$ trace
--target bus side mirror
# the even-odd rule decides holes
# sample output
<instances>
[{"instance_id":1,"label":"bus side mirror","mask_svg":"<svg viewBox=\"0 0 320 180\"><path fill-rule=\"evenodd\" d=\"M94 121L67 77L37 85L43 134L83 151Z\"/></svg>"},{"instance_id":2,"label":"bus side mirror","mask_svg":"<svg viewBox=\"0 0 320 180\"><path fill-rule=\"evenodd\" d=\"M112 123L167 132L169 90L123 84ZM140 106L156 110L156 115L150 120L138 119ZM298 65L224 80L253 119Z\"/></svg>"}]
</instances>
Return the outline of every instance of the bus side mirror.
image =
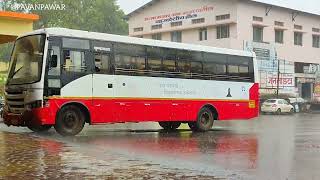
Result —
<instances>
[{"instance_id":1,"label":"bus side mirror","mask_svg":"<svg viewBox=\"0 0 320 180\"><path fill-rule=\"evenodd\" d=\"M51 58L51 68L53 68L57 67L57 63L58 57L57 55L52 55Z\"/></svg>"}]
</instances>

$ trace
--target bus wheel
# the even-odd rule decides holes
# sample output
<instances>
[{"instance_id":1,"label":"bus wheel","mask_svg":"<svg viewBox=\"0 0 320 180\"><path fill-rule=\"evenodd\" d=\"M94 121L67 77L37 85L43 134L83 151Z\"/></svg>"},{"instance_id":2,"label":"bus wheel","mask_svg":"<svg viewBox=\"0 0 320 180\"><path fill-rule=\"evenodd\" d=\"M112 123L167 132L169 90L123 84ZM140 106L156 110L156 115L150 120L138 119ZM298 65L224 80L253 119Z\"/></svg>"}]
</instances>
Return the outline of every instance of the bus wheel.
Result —
<instances>
[{"instance_id":1,"label":"bus wheel","mask_svg":"<svg viewBox=\"0 0 320 180\"><path fill-rule=\"evenodd\" d=\"M179 122L159 122L159 124L163 129L168 131L169 130L175 130L182 124Z\"/></svg>"},{"instance_id":2,"label":"bus wheel","mask_svg":"<svg viewBox=\"0 0 320 180\"><path fill-rule=\"evenodd\" d=\"M214 117L212 112L209 108L205 107L201 109L198 114L197 121L192 123L189 123L189 126L191 130L196 131L203 132L208 131L212 128L214 121Z\"/></svg>"},{"instance_id":3,"label":"bus wheel","mask_svg":"<svg viewBox=\"0 0 320 180\"><path fill-rule=\"evenodd\" d=\"M65 136L74 136L81 132L84 126L85 122L85 116L81 110L76 106L72 105L68 105L68 106L63 107L59 112L57 117L55 126L54 127L55 129L60 135Z\"/></svg>"},{"instance_id":4,"label":"bus wheel","mask_svg":"<svg viewBox=\"0 0 320 180\"><path fill-rule=\"evenodd\" d=\"M189 128L193 131L198 131L196 124L196 122L191 122L189 123L188 124Z\"/></svg>"},{"instance_id":5,"label":"bus wheel","mask_svg":"<svg viewBox=\"0 0 320 180\"><path fill-rule=\"evenodd\" d=\"M27 126L31 131L39 133L44 132L46 132L50 130L52 126L50 125L40 125L28 124Z\"/></svg>"}]
</instances>

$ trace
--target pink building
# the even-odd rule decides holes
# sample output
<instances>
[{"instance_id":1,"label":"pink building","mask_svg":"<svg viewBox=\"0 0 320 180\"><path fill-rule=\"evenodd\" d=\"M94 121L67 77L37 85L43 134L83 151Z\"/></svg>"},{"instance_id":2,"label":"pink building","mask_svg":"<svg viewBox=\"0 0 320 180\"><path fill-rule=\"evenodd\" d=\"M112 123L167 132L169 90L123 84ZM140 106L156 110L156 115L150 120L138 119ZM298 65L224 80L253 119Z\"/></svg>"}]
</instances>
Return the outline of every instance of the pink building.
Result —
<instances>
[{"instance_id":1,"label":"pink building","mask_svg":"<svg viewBox=\"0 0 320 180\"><path fill-rule=\"evenodd\" d=\"M259 60L262 93L274 93L275 89L274 85L271 80L278 68L278 59L281 59L280 64L280 71L285 82L281 83L281 93L300 95L306 98L312 98L314 93L314 86L317 82L317 76L315 72L318 70L316 65L320 63L320 15L298 11L296 10L248 0L153 0L128 15L129 29L129 35L131 36L170 41L198 44L219 47L255 51Z\"/></svg>"}]
</instances>

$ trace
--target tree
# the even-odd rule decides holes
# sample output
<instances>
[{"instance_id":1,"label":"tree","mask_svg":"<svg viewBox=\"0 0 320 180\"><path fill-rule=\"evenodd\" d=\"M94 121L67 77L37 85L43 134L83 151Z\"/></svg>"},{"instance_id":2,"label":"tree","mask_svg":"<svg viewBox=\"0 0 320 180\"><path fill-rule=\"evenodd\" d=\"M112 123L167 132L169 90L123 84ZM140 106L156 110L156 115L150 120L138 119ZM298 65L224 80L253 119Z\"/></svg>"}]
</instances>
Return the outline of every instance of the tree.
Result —
<instances>
[{"instance_id":1,"label":"tree","mask_svg":"<svg viewBox=\"0 0 320 180\"><path fill-rule=\"evenodd\" d=\"M0 44L0 61L4 61L6 62L10 60L10 55L13 47L13 43L7 43L5 44Z\"/></svg>"},{"instance_id":2,"label":"tree","mask_svg":"<svg viewBox=\"0 0 320 180\"><path fill-rule=\"evenodd\" d=\"M61 27L75 29L98 32L124 35L128 35L128 24L124 19L125 15L123 11L120 9L115 0L48 0L7 0L2 2L2 8L7 11L11 10L15 3L34 4L60 4L58 5L64 4L66 8L62 11L48 10L31 10L28 12L37 14L40 16L40 20L34 23L34 29L53 27ZM10 44L0 45L0 61L4 60L8 61L9 59L12 47L12 43L8 43ZM23 11L23 9L18 9L19 12Z\"/></svg>"},{"instance_id":3,"label":"tree","mask_svg":"<svg viewBox=\"0 0 320 180\"><path fill-rule=\"evenodd\" d=\"M59 5L64 4L66 8L62 11L57 10L30 10L31 13L39 14L40 20L34 24L35 30L44 27L61 27L68 28L91 31L124 35L128 35L128 24L124 19L125 15L123 11L116 4L116 0L52 0L7 0L5 5L7 10L11 8L15 3L34 4L57 4Z\"/></svg>"}]
</instances>

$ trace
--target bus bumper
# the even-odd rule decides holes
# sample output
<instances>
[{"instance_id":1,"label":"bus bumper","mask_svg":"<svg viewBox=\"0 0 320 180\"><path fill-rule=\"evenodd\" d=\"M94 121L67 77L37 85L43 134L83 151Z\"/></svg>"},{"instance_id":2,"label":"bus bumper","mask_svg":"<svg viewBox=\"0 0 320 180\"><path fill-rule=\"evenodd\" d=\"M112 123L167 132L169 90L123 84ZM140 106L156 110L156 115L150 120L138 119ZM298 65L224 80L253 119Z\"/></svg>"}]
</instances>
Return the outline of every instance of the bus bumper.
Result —
<instances>
[{"instance_id":1,"label":"bus bumper","mask_svg":"<svg viewBox=\"0 0 320 180\"><path fill-rule=\"evenodd\" d=\"M3 120L6 125L9 126L13 125L14 126L25 126L27 120L31 119L32 118L32 114L30 110L29 112L25 111L24 113L18 114L12 113L5 110L3 113Z\"/></svg>"},{"instance_id":2,"label":"bus bumper","mask_svg":"<svg viewBox=\"0 0 320 180\"><path fill-rule=\"evenodd\" d=\"M50 123L48 123L51 119L50 113L47 108L38 108L40 109L28 110L27 110L22 113L15 113L9 112L6 110L4 110L3 115L3 122L8 126L27 126L27 124L46 125L52 124Z\"/></svg>"}]
</instances>

